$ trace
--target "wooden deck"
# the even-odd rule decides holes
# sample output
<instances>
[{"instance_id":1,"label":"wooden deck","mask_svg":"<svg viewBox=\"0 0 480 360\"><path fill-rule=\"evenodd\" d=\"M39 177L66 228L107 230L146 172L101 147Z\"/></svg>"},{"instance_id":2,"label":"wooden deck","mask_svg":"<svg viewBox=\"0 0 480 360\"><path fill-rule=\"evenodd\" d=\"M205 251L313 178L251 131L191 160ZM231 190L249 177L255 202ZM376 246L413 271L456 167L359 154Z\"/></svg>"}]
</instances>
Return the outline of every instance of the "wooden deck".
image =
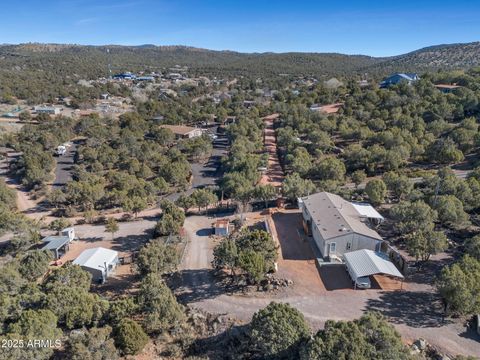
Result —
<instances>
[{"instance_id":1,"label":"wooden deck","mask_svg":"<svg viewBox=\"0 0 480 360\"><path fill-rule=\"evenodd\" d=\"M402 280L401 279L397 279L382 275L373 275L372 277L377 284L380 289L388 291L402 290L403 288Z\"/></svg>"}]
</instances>

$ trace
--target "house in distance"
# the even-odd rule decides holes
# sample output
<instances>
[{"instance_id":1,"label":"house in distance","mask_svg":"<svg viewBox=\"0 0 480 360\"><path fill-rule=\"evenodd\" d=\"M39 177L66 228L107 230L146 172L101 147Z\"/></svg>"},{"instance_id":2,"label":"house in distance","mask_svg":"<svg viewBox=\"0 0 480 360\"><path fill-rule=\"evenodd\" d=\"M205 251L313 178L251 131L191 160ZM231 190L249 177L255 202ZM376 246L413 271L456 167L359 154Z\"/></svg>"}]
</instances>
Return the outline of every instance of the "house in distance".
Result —
<instances>
[{"instance_id":1,"label":"house in distance","mask_svg":"<svg viewBox=\"0 0 480 360\"><path fill-rule=\"evenodd\" d=\"M385 79L380 83L380 87L382 88L386 88L393 85L397 85L401 83L406 83L410 85L419 80L421 78L415 73L398 73L390 76Z\"/></svg>"},{"instance_id":2,"label":"house in distance","mask_svg":"<svg viewBox=\"0 0 480 360\"><path fill-rule=\"evenodd\" d=\"M178 125L164 125L160 126L163 128L170 129L174 134L176 138L177 139L186 139L191 138L198 137L202 135L202 130L198 128L188 126Z\"/></svg>"}]
</instances>

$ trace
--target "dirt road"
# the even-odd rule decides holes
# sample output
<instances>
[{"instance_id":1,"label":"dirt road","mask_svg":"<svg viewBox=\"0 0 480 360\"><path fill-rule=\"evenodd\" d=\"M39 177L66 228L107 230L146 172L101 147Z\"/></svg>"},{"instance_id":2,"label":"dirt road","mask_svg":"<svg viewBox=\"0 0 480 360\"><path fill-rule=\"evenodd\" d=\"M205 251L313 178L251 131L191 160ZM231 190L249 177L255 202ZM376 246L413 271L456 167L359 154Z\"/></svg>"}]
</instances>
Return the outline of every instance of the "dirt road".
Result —
<instances>
[{"instance_id":1,"label":"dirt road","mask_svg":"<svg viewBox=\"0 0 480 360\"><path fill-rule=\"evenodd\" d=\"M266 184L270 184L278 188L283 183L284 175L282 167L281 167L277 152L277 147L275 131L273 126L274 120L278 118L280 114L273 114L263 118L265 126L264 135L264 145L269 155L267 170L260 180L260 184L264 185Z\"/></svg>"},{"instance_id":2,"label":"dirt road","mask_svg":"<svg viewBox=\"0 0 480 360\"><path fill-rule=\"evenodd\" d=\"M213 259L213 242L209 236L211 233L211 227L206 227L209 223L214 221L213 219L209 220L206 216L190 216L186 218L184 226L189 242L188 248L185 254L182 265L182 269L189 269L193 270L202 269L211 269L211 262Z\"/></svg>"},{"instance_id":3,"label":"dirt road","mask_svg":"<svg viewBox=\"0 0 480 360\"><path fill-rule=\"evenodd\" d=\"M222 292L222 288L217 285L211 264L213 257L213 248L215 244L210 237L211 231L211 223L214 221L205 216L188 216L185 221L184 228L188 239L188 243L185 252L179 271L179 280L176 286L176 294L181 302L188 303L194 306L197 303L210 298L214 298Z\"/></svg>"},{"instance_id":4,"label":"dirt road","mask_svg":"<svg viewBox=\"0 0 480 360\"><path fill-rule=\"evenodd\" d=\"M16 201L18 211L24 213L29 217L37 220L47 215L49 211L46 211L38 207L38 201L31 199L30 195L16 179L9 177L9 165L11 161L20 156L20 153L16 152L12 149L6 148L2 148L2 153L7 155L2 159L0 159L0 175L4 180L8 187L15 190L17 198Z\"/></svg>"},{"instance_id":5,"label":"dirt road","mask_svg":"<svg viewBox=\"0 0 480 360\"><path fill-rule=\"evenodd\" d=\"M77 142L72 142L70 146L67 148L67 152L63 155L55 157L56 163L55 174L55 178L52 184L53 187L61 188L61 187L65 186L68 182L72 180L72 172L74 164L74 158L77 150L78 144Z\"/></svg>"}]
</instances>

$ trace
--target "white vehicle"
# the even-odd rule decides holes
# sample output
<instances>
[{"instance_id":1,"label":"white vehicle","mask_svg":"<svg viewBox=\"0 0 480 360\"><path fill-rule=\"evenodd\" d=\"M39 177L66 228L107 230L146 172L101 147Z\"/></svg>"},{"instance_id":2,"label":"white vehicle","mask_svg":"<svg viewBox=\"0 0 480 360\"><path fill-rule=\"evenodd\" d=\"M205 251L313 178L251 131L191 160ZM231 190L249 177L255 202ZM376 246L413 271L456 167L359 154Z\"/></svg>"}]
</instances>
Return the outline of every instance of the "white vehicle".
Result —
<instances>
[{"instance_id":1,"label":"white vehicle","mask_svg":"<svg viewBox=\"0 0 480 360\"><path fill-rule=\"evenodd\" d=\"M365 277L361 277L357 278L356 283L356 288L364 289L368 289L371 288L371 282L369 277L367 276L363 276Z\"/></svg>"},{"instance_id":2,"label":"white vehicle","mask_svg":"<svg viewBox=\"0 0 480 360\"><path fill-rule=\"evenodd\" d=\"M61 146L58 146L55 152L56 155L58 156L62 156L66 154L67 150L65 146L63 145L59 145Z\"/></svg>"}]
</instances>

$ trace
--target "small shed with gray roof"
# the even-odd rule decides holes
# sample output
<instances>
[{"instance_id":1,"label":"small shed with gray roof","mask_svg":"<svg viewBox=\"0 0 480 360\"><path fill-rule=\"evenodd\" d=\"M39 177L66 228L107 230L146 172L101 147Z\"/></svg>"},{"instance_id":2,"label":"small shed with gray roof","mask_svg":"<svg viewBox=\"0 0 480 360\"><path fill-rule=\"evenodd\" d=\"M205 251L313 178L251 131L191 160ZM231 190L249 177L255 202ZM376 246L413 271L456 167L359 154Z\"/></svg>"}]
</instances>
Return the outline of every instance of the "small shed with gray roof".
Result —
<instances>
[{"instance_id":1,"label":"small shed with gray roof","mask_svg":"<svg viewBox=\"0 0 480 360\"><path fill-rule=\"evenodd\" d=\"M313 237L314 241L324 258L341 258L344 253L362 249L366 249L379 251L383 241L382 237L372 228L384 219L370 204L354 204L337 195L326 192L321 192L302 198L300 202L304 221L304 228L307 233Z\"/></svg>"},{"instance_id":2,"label":"small shed with gray roof","mask_svg":"<svg viewBox=\"0 0 480 360\"><path fill-rule=\"evenodd\" d=\"M41 240L46 244L40 250L49 250L53 253L55 260L59 259L62 255L66 253L69 249L70 240L69 236L49 236Z\"/></svg>"}]
</instances>

